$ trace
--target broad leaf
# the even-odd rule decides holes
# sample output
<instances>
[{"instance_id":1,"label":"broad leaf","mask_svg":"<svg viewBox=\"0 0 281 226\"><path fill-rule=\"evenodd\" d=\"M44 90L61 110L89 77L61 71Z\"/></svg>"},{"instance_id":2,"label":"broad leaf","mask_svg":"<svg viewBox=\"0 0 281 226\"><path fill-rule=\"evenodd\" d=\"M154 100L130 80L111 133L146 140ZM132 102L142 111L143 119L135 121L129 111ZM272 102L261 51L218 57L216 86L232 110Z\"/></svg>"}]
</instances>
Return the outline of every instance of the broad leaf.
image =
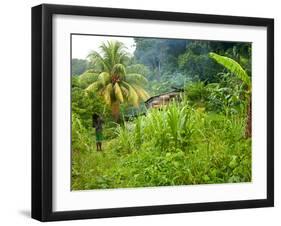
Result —
<instances>
[{"instance_id":1,"label":"broad leaf","mask_svg":"<svg viewBox=\"0 0 281 226\"><path fill-rule=\"evenodd\" d=\"M249 88L250 90L251 86L251 82L250 78L246 72L241 66L239 63L232 59L225 56L222 56L212 52L210 54L209 52L209 57L213 59L218 63L222 65L227 68L227 69L233 73L246 84Z\"/></svg>"}]
</instances>

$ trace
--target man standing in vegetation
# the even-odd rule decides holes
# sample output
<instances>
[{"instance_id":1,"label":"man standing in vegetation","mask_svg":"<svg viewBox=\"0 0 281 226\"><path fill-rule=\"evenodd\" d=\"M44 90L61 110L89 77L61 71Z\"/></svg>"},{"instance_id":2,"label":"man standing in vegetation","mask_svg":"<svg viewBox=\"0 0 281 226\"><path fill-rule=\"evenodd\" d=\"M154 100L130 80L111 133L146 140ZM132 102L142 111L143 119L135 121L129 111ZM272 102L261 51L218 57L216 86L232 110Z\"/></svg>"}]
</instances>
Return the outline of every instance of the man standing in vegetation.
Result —
<instances>
[{"instance_id":1,"label":"man standing in vegetation","mask_svg":"<svg viewBox=\"0 0 281 226\"><path fill-rule=\"evenodd\" d=\"M102 125L104 121L103 121L102 117L96 114L94 114L93 117L93 127L95 127L96 135L96 145L97 151L102 151L102 142L103 138L102 129Z\"/></svg>"}]
</instances>

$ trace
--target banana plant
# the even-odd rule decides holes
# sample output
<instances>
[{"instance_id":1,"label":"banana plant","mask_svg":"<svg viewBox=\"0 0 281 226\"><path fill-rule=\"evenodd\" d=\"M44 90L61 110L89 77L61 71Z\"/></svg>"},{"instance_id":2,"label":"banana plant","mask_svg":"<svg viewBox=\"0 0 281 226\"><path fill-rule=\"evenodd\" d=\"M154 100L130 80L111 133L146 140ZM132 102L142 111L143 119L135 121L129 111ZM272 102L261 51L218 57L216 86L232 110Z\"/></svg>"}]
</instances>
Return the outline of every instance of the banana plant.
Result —
<instances>
[{"instance_id":1,"label":"banana plant","mask_svg":"<svg viewBox=\"0 0 281 226\"><path fill-rule=\"evenodd\" d=\"M251 78L238 62L228 57L219 55L215 53L211 52L210 54L209 52L209 57L217 62L223 66L240 79L246 87L245 90L248 95L246 96L247 100L247 125L245 133L246 138L251 137L252 123L252 114L251 110L252 106L251 95L252 91Z\"/></svg>"}]
</instances>

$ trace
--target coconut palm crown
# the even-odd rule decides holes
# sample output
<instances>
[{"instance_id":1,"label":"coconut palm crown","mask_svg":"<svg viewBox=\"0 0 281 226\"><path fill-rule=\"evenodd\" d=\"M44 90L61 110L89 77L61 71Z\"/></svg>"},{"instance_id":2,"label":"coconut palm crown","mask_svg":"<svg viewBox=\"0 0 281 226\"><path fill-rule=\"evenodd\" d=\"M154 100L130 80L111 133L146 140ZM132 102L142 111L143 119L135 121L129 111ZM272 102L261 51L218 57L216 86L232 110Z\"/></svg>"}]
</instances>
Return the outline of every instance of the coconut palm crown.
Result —
<instances>
[{"instance_id":1,"label":"coconut palm crown","mask_svg":"<svg viewBox=\"0 0 281 226\"><path fill-rule=\"evenodd\" d=\"M87 87L85 91L92 92L96 92L100 93L103 97L106 103L110 106L112 110L112 114L115 120L118 121L120 112L120 103L126 103L133 106L138 107L140 102L146 100L149 96L143 87L147 81L145 77L141 74L141 70L133 71L132 68L133 65L127 66L129 60L129 56L125 49L125 47L123 43L116 41L108 41L107 43L103 43L100 47L100 54L96 51L91 52L88 57L95 70L99 73L97 81L94 82Z\"/></svg>"}]
</instances>

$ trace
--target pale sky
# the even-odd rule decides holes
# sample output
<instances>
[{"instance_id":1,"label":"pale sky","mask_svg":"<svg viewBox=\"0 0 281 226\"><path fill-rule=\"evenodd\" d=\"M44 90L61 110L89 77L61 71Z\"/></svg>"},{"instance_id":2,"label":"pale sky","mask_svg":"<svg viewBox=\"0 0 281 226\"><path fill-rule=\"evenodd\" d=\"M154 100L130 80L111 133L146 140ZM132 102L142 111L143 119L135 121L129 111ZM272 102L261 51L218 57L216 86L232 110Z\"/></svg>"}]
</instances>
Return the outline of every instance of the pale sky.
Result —
<instances>
[{"instance_id":1,"label":"pale sky","mask_svg":"<svg viewBox=\"0 0 281 226\"><path fill-rule=\"evenodd\" d=\"M86 35L72 35L72 58L86 59L87 55L93 50L100 52L99 47L102 43L107 41L116 40L122 42L127 48L127 52L132 54L135 50L135 43L133 38L121 37L102 36Z\"/></svg>"}]
</instances>

